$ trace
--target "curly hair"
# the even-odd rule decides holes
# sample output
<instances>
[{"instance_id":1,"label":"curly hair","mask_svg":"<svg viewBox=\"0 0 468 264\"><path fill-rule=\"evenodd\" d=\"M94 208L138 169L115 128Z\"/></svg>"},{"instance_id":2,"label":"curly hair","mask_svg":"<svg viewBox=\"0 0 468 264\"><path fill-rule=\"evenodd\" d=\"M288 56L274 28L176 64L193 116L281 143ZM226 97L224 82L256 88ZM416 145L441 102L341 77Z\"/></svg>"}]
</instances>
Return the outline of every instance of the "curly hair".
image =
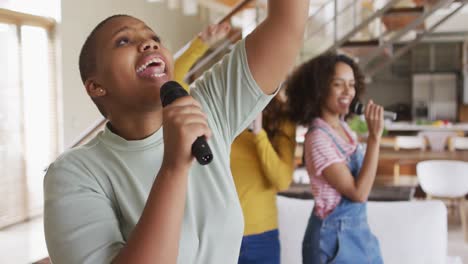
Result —
<instances>
[{"instance_id":1,"label":"curly hair","mask_svg":"<svg viewBox=\"0 0 468 264\"><path fill-rule=\"evenodd\" d=\"M334 53L326 53L306 62L298 67L289 77L286 81L289 114L289 118L296 123L307 126L316 118L320 116L322 107L324 104L330 91L330 87L335 71L336 64L340 62L347 64L352 68L355 80L355 88L356 94L352 103L354 103L358 100L365 90L364 76L358 65L354 60L347 56Z\"/></svg>"},{"instance_id":2,"label":"curly hair","mask_svg":"<svg viewBox=\"0 0 468 264\"><path fill-rule=\"evenodd\" d=\"M287 121L289 117L287 109L287 104L279 99L277 94L270 102L262 112L262 125L268 136L268 137L274 148L274 149L278 151L276 144L277 141L273 139L278 136L287 136L281 129L282 124Z\"/></svg>"}]
</instances>

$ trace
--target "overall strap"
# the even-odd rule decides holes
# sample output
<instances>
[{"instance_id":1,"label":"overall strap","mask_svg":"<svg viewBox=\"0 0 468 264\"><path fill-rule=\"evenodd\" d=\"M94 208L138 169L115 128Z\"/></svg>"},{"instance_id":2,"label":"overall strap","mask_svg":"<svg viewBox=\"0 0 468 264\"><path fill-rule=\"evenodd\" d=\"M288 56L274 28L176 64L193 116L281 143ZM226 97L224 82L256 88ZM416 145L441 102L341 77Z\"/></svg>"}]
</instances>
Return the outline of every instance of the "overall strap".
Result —
<instances>
[{"instance_id":1,"label":"overall strap","mask_svg":"<svg viewBox=\"0 0 468 264\"><path fill-rule=\"evenodd\" d=\"M346 156L346 152L344 150L340 145L337 140L335 136L326 129L323 127L319 127L311 126L308 131L307 133L311 132L312 130L317 129L321 130L327 134L332 140L335 144L341 153L345 156Z\"/></svg>"},{"instance_id":2,"label":"overall strap","mask_svg":"<svg viewBox=\"0 0 468 264\"><path fill-rule=\"evenodd\" d=\"M326 133L332 140L344 157L345 155L346 157L346 153L344 150L339 144L334 136L328 131L324 128L322 127L310 126L307 132L306 131L306 135L311 132L315 129L319 129ZM305 146L303 149L302 162L302 164L305 165Z\"/></svg>"}]
</instances>

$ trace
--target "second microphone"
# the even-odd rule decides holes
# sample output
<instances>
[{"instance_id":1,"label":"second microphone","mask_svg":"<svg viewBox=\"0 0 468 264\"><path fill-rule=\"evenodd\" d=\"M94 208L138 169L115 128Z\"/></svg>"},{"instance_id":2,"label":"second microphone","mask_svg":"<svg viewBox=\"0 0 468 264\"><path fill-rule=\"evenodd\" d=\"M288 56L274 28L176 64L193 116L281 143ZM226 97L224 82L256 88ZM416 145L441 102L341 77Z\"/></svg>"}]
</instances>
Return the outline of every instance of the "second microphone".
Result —
<instances>
[{"instance_id":1,"label":"second microphone","mask_svg":"<svg viewBox=\"0 0 468 264\"><path fill-rule=\"evenodd\" d=\"M355 102L355 103L351 105L350 110L352 112L356 114L361 115L364 113L365 107L363 104L358 101ZM397 117L397 113L388 111L384 111L384 119L390 119L394 121Z\"/></svg>"},{"instance_id":2,"label":"second microphone","mask_svg":"<svg viewBox=\"0 0 468 264\"><path fill-rule=\"evenodd\" d=\"M170 104L175 100L181 97L189 95L185 89L178 83L174 81L169 81L162 86L160 90L160 97L163 107L164 107ZM202 166L210 163L213 159L213 155L211 150L204 136L199 136L192 145L192 154Z\"/></svg>"}]
</instances>

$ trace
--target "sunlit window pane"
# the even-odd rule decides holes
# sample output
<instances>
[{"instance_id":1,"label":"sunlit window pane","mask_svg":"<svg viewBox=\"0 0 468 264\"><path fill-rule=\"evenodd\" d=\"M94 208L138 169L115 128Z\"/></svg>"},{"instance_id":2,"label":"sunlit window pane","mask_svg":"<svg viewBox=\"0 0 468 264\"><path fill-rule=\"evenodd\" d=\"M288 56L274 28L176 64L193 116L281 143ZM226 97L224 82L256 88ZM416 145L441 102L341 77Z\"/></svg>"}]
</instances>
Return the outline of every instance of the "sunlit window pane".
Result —
<instances>
[{"instance_id":1,"label":"sunlit window pane","mask_svg":"<svg viewBox=\"0 0 468 264\"><path fill-rule=\"evenodd\" d=\"M49 62L48 42L47 33L44 29L30 26L24 26L21 28L22 46L22 69L24 97L24 124L26 150L25 155L26 164L27 184L29 193L30 207L41 206L42 196L42 186L44 170L52 159L52 152L53 146L51 140L52 129L51 118L53 109L51 99L52 95L52 91L50 83Z\"/></svg>"},{"instance_id":2,"label":"sunlit window pane","mask_svg":"<svg viewBox=\"0 0 468 264\"><path fill-rule=\"evenodd\" d=\"M16 26L4 24L0 24L0 65L0 100L0 192L2 196L0 200L0 225L11 223L20 220L25 213L25 196L20 194L25 193L24 182L22 131L22 118L21 91L19 83L19 51Z\"/></svg>"}]
</instances>

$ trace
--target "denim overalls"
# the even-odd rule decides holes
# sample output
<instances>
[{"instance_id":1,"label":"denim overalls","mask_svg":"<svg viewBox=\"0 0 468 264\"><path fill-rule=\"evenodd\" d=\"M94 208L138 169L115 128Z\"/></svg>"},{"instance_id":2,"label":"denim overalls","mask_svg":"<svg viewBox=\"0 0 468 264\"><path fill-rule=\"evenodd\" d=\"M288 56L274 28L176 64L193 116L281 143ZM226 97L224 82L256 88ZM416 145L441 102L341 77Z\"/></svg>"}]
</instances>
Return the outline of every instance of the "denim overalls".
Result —
<instances>
[{"instance_id":1,"label":"denim overalls","mask_svg":"<svg viewBox=\"0 0 468 264\"><path fill-rule=\"evenodd\" d=\"M323 220L316 216L312 211L304 237L302 250L303 258L303 264L347 263L357 263L361 264L368 263L383 263L378 240L370 231L367 220L367 208L366 203L362 203L354 202L342 196L341 200L337 207ZM363 150L358 146L355 151L347 160L347 165L351 172L353 177L357 177L361 168L363 159ZM341 153L345 155L344 151L338 143L336 139L330 132L323 128L317 128L324 131L333 141ZM310 132L314 128L309 128Z\"/></svg>"}]
</instances>

